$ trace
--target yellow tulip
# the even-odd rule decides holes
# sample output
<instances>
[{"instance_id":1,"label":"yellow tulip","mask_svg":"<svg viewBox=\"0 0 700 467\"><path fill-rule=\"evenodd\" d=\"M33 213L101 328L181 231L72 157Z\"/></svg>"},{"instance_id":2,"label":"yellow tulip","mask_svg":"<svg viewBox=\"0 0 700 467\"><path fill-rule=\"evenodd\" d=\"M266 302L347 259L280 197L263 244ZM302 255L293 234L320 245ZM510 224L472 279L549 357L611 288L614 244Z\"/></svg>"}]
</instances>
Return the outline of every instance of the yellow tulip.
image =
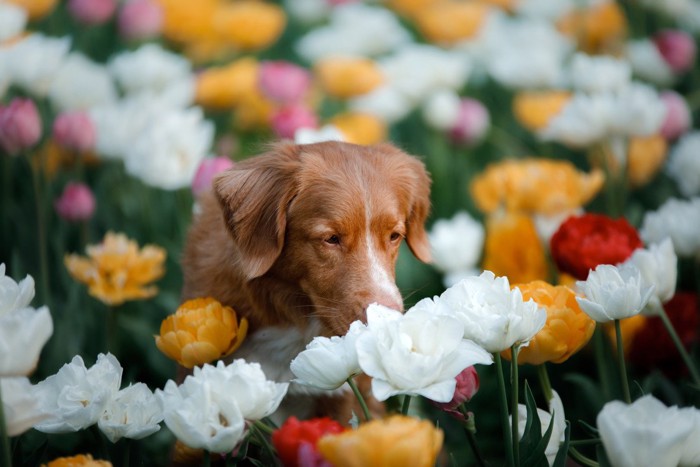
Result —
<instances>
[{"instance_id":1,"label":"yellow tulip","mask_svg":"<svg viewBox=\"0 0 700 467\"><path fill-rule=\"evenodd\" d=\"M414 17L420 14L427 7L434 4L439 3L444 0L386 0L386 5L400 14L409 17Z\"/></svg>"},{"instance_id":2,"label":"yellow tulip","mask_svg":"<svg viewBox=\"0 0 700 467\"><path fill-rule=\"evenodd\" d=\"M357 112L347 112L333 117L330 121L331 124L338 128L345 137L346 141L351 143L363 145L372 145L386 140L387 136L387 126L382 120L375 116L370 114Z\"/></svg>"},{"instance_id":3,"label":"yellow tulip","mask_svg":"<svg viewBox=\"0 0 700 467\"><path fill-rule=\"evenodd\" d=\"M434 465L443 442L444 435L442 431L436 428L428 421L400 415L395 415L382 420L374 420L361 425L358 429L346 431L340 434L323 436L318 442L317 447L324 458L336 467L430 467Z\"/></svg>"},{"instance_id":4,"label":"yellow tulip","mask_svg":"<svg viewBox=\"0 0 700 467\"><path fill-rule=\"evenodd\" d=\"M280 6L257 1L244 1L229 3L222 3L218 9L215 17L214 26L217 33L223 40L240 50L259 50L270 46L281 36L286 24L286 15Z\"/></svg>"},{"instance_id":5,"label":"yellow tulip","mask_svg":"<svg viewBox=\"0 0 700 467\"><path fill-rule=\"evenodd\" d=\"M535 132L545 129L553 118L560 113L571 98L572 93L568 91L551 90L547 91L527 91L518 93L515 97L513 103L513 111L517 121L524 127L529 130Z\"/></svg>"},{"instance_id":6,"label":"yellow tulip","mask_svg":"<svg viewBox=\"0 0 700 467\"><path fill-rule=\"evenodd\" d=\"M626 17L624 12L617 2L613 1L601 2L587 8L576 9L559 20L557 24L559 30L577 42L580 49L590 54L602 53L606 52L611 53L619 52L626 38L628 29Z\"/></svg>"},{"instance_id":7,"label":"yellow tulip","mask_svg":"<svg viewBox=\"0 0 700 467\"><path fill-rule=\"evenodd\" d=\"M663 165L666 159L668 147L666 139L660 135L655 135L647 137L632 137L629 142L627 168L628 166L628 177L630 184L634 187L640 187L646 185L658 172Z\"/></svg>"},{"instance_id":8,"label":"yellow tulip","mask_svg":"<svg viewBox=\"0 0 700 467\"><path fill-rule=\"evenodd\" d=\"M259 93L257 84L258 80L259 63L254 57L244 57L225 66L208 68L197 76L195 103L209 109L230 109L241 103L250 93Z\"/></svg>"},{"instance_id":9,"label":"yellow tulip","mask_svg":"<svg viewBox=\"0 0 700 467\"><path fill-rule=\"evenodd\" d=\"M47 464L43 467L112 467L112 464L108 461L100 460L96 460L90 455L81 455L83 454L74 456L57 458Z\"/></svg>"},{"instance_id":10,"label":"yellow tulip","mask_svg":"<svg viewBox=\"0 0 700 467\"><path fill-rule=\"evenodd\" d=\"M213 23L219 4L219 0L197 0L195 3L190 0L156 0L163 9L163 28L162 32L164 37L171 41L183 44L215 38L215 33L213 29Z\"/></svg>"},{"instance_id":11,"label":"yellow tulip","mask_svg":"<svg viewBox=\"0 0 700 467\"><path fill-rule=\"evenodd\" d=\"M134 241L128 239L125 235L108 232L100 245L89 245L86 249L88 257L84 257L74 254L66 255L64 262L71 276L75 279L88 285L89 294L108 305L118 305L128 300L144 299L156 295L157 287L148 285L162 276L164 272L163 264L166 257L165 249L152 245L148 245L140 249Z\"/></svg>"},{"instance_id":12,"label":"yellow tulip","mask_svg":"<svg viewBox=\"0 0 700 467\"><path fill-rule=\"evenodd\" d=\"M314 67L314 71L324 91L330 96L341 99L345 99L368 93L383 83L384 78L376 63L369 59L363 58L330 57L319 60Z\"/></svg>"},{"instance_id":13,"label":"yellow tulip","mask_svg":"<svg viewBox=\"0 0 700 467\"><path fill-rule=\"evenodd\" d=\"M548 264L546 259L545 250L538 236L532 219L525 214L512 212L494 214L488 217L486 223L486 238L484 252L483 269L491 271L498 276L507 276L512 283L527 282L540 279L546 279L548 275Z\"/></svg>"},{"instance_id":14,"label":"yellow tulip","mask_svg":"<svg viewBox=\"0 0 700 467\"><path fill-rule=\"evenodd\" d=\"M32 21L41 19L53 11L59 1L55 0L7 0L11 3L19 6L26 10L29 18Z\"/></svg>"},{"instance_id":15,"label":"yellow tulip","mask_svg":"<svg viewBox=\"0 0 700 467\"><path fill-rule=\"evenodd\" d=\"M523 295L524 300L532 299L539 305L545 308L547 315L547 320L545 325L530 342L528 346L520 349L518 356L518 364L527 363L537 365L547 362L562 363L583 347L590 339L595 329L595 322L584 312L580 308L576 300L576 295L573 290L565 286L554 286L542 281L534 281L529 283L516 285ZM504 358L511 360L510 349L501 353Z\"/></svg>"},{"instance_id":16,"label":"yellow tulip","mask_svg":"<svg viewBox=\"0 0 700 467\"><path fill-rule=\"evenodd\" d=\"M507 160L489 165L484 172L473 179L470 188L471 194L480 210L489 213L502 208L551 215L578 208L592 199L602 187L604 179L602 171L598 169L593 170L588 174L580 171L569 161L538 158L529 158L517 160Z\"/></svg>"},{"instance_id":17,"label":"yellow tulip","mask_svg":"<svg viewBox=\"0 0 700 467\"><path fill-rule=\"evenodd\" d=\"M475 2L467 2L448 1L437 3L424 8L414 18L418 29L427 41L444 45L453 45L459 42L476 36L487 17L490 9L488 5Z\"/></svg>"},{"instance_id":18,"label":"yellow tulip","mask_svg":"<svg viewBox=\"0 0 700 467\"><path fill-rule=\"evenodd\" d=\"M160 335L155 337L157 347L160 351L186 368L190 368L212 362L230 355L241 345L247 333L248 323L244 317L238 324L235 311L230 307L224 306L213 298L200 298L187 301L180 306L174 314L167 317L161 324Z\"/></svg>"}]
</instances>

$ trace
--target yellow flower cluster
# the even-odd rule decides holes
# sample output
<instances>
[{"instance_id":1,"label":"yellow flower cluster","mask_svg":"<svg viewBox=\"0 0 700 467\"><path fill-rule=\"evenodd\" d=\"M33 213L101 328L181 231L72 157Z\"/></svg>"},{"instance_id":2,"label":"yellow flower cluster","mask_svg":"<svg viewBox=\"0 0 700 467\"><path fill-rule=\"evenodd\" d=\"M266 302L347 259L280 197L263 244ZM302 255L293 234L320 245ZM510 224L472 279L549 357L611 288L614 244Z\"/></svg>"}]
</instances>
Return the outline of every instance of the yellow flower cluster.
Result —
<instances>
[{"instance_id":1,"label":"yellow flower cluster","mask_svg":"<svg viewBox=\"0 0 700 467\"><path fill-rule=\"evenodd\" d=\"M186 368L190 368L212 362L230 355L241 345L247 333L248 324L245 318L238 323L235 311L230 307L224 306L213 298L200 298L187 301L180 306L175 313L166 318L161 324L160 335L155 337L156 345L160 351Z\"/></svg>"},{"instance_id":2,"label":"yellow flower cluster","mask_svg":"<svg viewBox=\"0 0 700 467\"><path fill-rule=\"evenodd\" d=\"M90 245L86 248L87 257L71 254L64 258L65 265L73 278L88 285L90 295L109 305L118 305L128 300L144 299L154 296L157 292L157 287L147 285L160 278L164 273L165 250L157 246L147 245L140 250L136 242L128 239L126 235L108 232L102 242L96 245Z\"/></svg>"},{"instance_id":3,"label":"yellow flower cluster","mask_svg":"<svg viewBox=\"0 0 700 467\"><path fill-rule=\"evenodd\" d=\"M565 286L554 286L542 281L534 281L529 283L517 285L523 295L524 300L532 299L539 305L545 308L547 315L546 325L536 334L527 347L521 348L518 357L518 364L527 363L537 365L547 362L558 363L563 363L588 343L595 329L595 322L584 312L580 308L576 300L576 295L573 290ZM504 358L511 360L510 349L501 353Z\"/></svg>"},{"instance_id":4,"label":"yellow flower cluster","mask_svg":"<svg viewBox=\"0 0 700 467\"><path fill-rule=\"evenodd\" d=\"M323 436L318 442L317 449L334 467L365 467L369 466L396 467L412 466L419 467L429 467L434 465L443 443L444 435L442 431L436 428L428 421L400 415L395 415L385 419L372 421L362 424L357 430L347 430L340 434Z\"/></svg>"}]
</instances>

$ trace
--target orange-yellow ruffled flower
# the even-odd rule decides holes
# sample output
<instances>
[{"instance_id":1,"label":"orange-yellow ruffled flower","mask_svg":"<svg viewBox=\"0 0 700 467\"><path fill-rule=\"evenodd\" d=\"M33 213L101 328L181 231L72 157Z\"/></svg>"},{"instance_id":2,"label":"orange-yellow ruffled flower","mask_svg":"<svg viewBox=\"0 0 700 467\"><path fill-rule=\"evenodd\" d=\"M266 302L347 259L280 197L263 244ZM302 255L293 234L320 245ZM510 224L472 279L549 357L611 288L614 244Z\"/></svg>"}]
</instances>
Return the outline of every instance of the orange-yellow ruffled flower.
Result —
<instances>
[{"instance_id":1,"label":"orange-yellow ruffled flower","mask_svg":"<svg viewBox=\"0 0 700 467\"><path fill-rule=\"evenodd\" d=\"M479 210L489 213L503 207L509 210L516 210L546 214L555 214L575 209L587 203L596 195L603 185L604 177L601 170L595 169L589 173L581 172L569 161L535 158L507 160L489 165L483 173L474 178L469 188Z\"/></svg>"},{"instance_id":2,"label":"orange-yellow ruffled flower","mask_svg":"<svg viewBox=\"0 0 700 467\"><path fill-rule=\"evenodd\" d=\"M258 78L259 64L255 58L245 57L224 66L208 68L199 74L197 78L195 103L209 109L230 109L243 102L246 96L252 93L259 93L257 82Z\"/></svg>"},{"instance_id":3,"label":"orange-yellow ruffled flower","mask_svg":"<svg viewBox=\"0 0 700 467\"><path fill-rule=\"evenodd\" d=\"M55 0L8 0L8 2L19 6L26 10L30 20L34 21L42 18L53 11L59 1Z\"/></svg>"},{"instance_id":4,"label":"orange-yellow ruffled flower","mask_svg":"<svg viewBox=\"0 0 700 467\"><path fill-rule=\"evenodd\" d=\"M513 109L515 117L520 124L529 130L535 132L545 129L553 118L561 112L564 107L569 101L572 95L570 91L550 90L548 91L527 91L518 93L515 97L513 103Z\"/></svg>"},{"instance_id":5,"label":"orange-yellow ruffled flower","mask_svg":"<svg viewBox=\"0 0 700 467\"><path fill-rule=\"evenodd\" d=\"M324 458L336 467L403 467L407 466L422 467L433 466L443 443L444 433L427 421L401 415L395 415L385 419L372 421L362 424L357 430L348 430L340 434L323 436L317 443L317 448Z\"/></svg>"},{"instance_id":6,"label":"orange-yellow ruffled flower","mask_svg":"<svg viewBox=\"0 0 700 467\"><path fill-rule=\"evenodd\" d=\"M547 362L562 363L583 347L590 339L595 329L595 322L584 312L580 308L576 300L576 293L571 289L564 286L554 286L543 281L534 281L529 283L517 285L526 301L532 299L547 311L547 320L545 326L536 334L527 347L522 347L518 355L518 364L527 363L537 365ZM501 353L504 358L511 360L510 349Z\"/></svg>"},{"instance_id":7,"label":"orange-yellow ruffled flower","mask_svg":"<svg viewBox=\"0 0 700 467\"><path fill-rule=\"evenodd\" d=\"M207 297L187 301L180 306L175 313L169 316L162 322L159 336L155 336L156 346L167 356L186 368L190 368L212 362L230 355L242 344L247 332L248 324L244 317L238 324L236 313L232 308L223 305L215 299Z\"/></svg>"},{"instance_id":8,"label":"orange-yellow ruffled flower","mask_svg":"<svg viewBox=\"0 0 700 467\"><path fill-rule=\"evenodd\" d=\"M628 178L632 187L640 187L649 183L662 167L666 159L668 148L667 140L659 134L647 137L632 137L629 142L627 166L628 170Z\"/></svg>"},{"instance_id":9,"label":"orange-yellow ruffled flower","mask_svg":"<svg viewBox=\"0 0 700 467\"><path fill-rule=\"evenodd\" d=\"M112 467L111 462L107 461L94 459L90 454L86 455L80 455L57 458L45 465L45 467Z\"/></svg>"},{"instance_id":10,"label":"orange-yellow ruffled flower","mask_svg":"<svg viewBox=\"0 0 700 467\"><path fill-rule=\"evenodd\" d=\"M214 23L215 28L219 37L239 50L249 51L262 49L270 46L280 37L286 25L286 15L280 6L258 1L251 1L244 0L230 3L222 2L217 11Z\"/></svg>"},{"instance_id":11,"label":"orange-yellow ruffled flower","mask_svg":"<svg viewBox=\"0 0 700 467\"><path fill-rule=\"evenodd\" d=\"M164 273L163 263L166 257L165 250L157 246L147 245L140 250L136 242L128 239L125 235L108 232L100 244L87 246L86 250L88 257L82 257L74 254L66 255L64 262L71 276L75 279L88 285L89 294L108 305L118 305L128 300L144 299L156 295L157 287L147 285L160 278Z\"/></svg>"},{"instance_id":12,"label":"orange-yellow ruffled flower","mask_svg":"<svg viewBox=\"0 0 700 467\"><path fill-rule=\"evenodd\" d=\"M577 42L580 49L590 54L606 52L617 52L624 43L628 29L626 17L622 9L616 1L608 1L603 3L597 3L587 8L576 9L561 18L557 24L559 30Z\"/></svg>"},{"instance_id":13,"label":"orange-yellow ruffled flower","mask_svg":"<svg viewBox=\"0 0 700 467\"><path fill-rule=\"evenodd\" d=\"M539 238L534 224L530 216L515 212L501 212L490 215L486 221L486 238L484 252L483 269L491 271L498 276L507 276L512 283L527 282L546 279L548 275L548 264L546 259L545 250Z\"/></svg>"},{"instance_id":14,"label":"orange-yellow ruffled flower","mask_svg":"<svg viewBox=\"0 0 700 467\"><path fill-rule=\"evenodd\" d=\"M387 136L387 127L385 122L372 114L356 112L349 112L335 115L329 122L342 132L346 141L354 144L369 145L378 143L386 140Z\"/></svg>"},{"instance_id":15,"label":"orange-yellow ruffled flower","mask_svg":"<svg viewBox=\"0 0 700 467\"><path fill-rule=\"evenodd\" d=\"M330 57L319 60L314 67L314 71L323 90L330 96L341 99L345 99L368 93L383 83L384 79L383 75L376 63L370 59L362 58L336 57Z\"/></svg>"},{"instance_id":16,"label":"orange-yellow ruffled flower","mask_svg":"<svg viewBox=\"0 0 700 467\"><path fill-rule=\"evenodd\" d=\"M414 18L417 27L421 34L430 42L445 45L453 45L461 41L475 37L484 23L490 10L489 6L483 3L471 2L445 1L436 3L422 9Z\"/></svg>"}]
</instances>

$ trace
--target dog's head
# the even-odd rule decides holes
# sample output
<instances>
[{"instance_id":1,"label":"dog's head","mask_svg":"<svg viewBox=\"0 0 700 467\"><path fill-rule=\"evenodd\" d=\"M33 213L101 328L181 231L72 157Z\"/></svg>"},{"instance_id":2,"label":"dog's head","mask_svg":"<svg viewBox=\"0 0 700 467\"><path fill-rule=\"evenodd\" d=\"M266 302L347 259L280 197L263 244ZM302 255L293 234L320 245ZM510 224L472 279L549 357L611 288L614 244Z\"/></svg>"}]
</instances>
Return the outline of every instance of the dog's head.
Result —
<instances>
[{"instance_id":1,"label":"dog's head","mask_svg":"<svg viewBox=\"0 0 700 467\"><path fill-rule=\"evenodd\" d=\"M415 256L426 263L431 259L424 223L429 212L430 180L422 163L391 145L361 146L336 142L325 142L310 145L278 144L267 153L242 162L215 179L214 189L222 209L226 225L240 254L240 267L249 280L268 275L298 286L313 304L313 313L330 334L344 335L353 320L364 319L366 306L375 302L397 309L403 309L402 299L395 282L395 264L403 238Z\"/></svg>"}]
</instances>

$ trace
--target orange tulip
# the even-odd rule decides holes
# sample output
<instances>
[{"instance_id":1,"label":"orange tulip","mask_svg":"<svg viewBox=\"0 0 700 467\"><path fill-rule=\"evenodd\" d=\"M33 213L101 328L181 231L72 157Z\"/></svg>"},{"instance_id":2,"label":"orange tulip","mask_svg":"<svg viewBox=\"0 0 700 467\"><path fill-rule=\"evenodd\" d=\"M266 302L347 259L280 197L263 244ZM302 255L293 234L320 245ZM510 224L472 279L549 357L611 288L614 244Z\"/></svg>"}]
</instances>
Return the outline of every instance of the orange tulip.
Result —
<instances>
[{"instance_id":1,"label":"orange tulip","mask_svg":"<svg viewBox=\"0 0 700 467\"><path fill-rule=\"evenodd\" d=\"M380 85L384 80L383 76L376 63L369 59L362 58L330 57L319 60L314 67L314 71L319 80L321 86L328 95L340 99L345 99L368 93Z\"/></svg>"},{"instance_id":2,"label":"orange tulip","mask_svg":"<svg viewBox=\"0 0 700 467\"><path fill-rule=\"evenodd\" d=\"M488 5L475 2L441 1L422 9L414 18L417 27L423 36L430 42L447 45L453 45L461 41L475 37L484 23L490 10Z\"/></svg>"},{"instance_id":3,"label":"orange tulip","mask_svg":"<svg viewBox=\"0 0 700 467\"><path fill-rule=\"evenodd\" d=\"M521 92L516 95L513 102L513 111L516 118L520 124L529 130L535 132L545 129L553 118L559 114L571 98L571 92L567 91L552 90L548 91L533 91Z\"/></svg>"},{"instance_id":4,"label":"orange tulip","mask_svg":"<svg viewBox=\"0 0 700 467\"><path fill-rule=\"evenodd\" d=\"M96 460L90 455L81 455L83 454L74 456L57 458L47 464L43 467L112 467L112 464L108 461L100 460Z\"/></svg>"},{"instance_id":5,"label":"orange tulip","mask_svg":"<svg viewBox=\"0 0 700 467\"><path fill-rule=\"evenodd\" d=\"M386 140L387 136L387 126L382 120L371 114L355 112L347 112L333 117L330 121L331 124L338 128L345 137L346 141L356 144L367 145L375 144Z\"/></svg>"}]
</instances>

